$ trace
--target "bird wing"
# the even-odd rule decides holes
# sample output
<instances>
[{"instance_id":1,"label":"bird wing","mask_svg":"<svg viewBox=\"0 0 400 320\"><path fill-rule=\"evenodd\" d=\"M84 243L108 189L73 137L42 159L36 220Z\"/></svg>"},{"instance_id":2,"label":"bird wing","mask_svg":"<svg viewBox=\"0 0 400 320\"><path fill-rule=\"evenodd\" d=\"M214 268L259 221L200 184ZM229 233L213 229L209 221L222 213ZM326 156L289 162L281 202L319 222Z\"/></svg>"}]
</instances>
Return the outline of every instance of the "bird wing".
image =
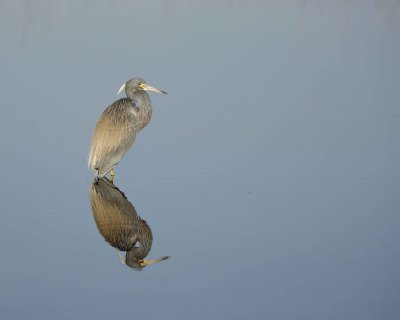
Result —
<instances>
[{"instance_id":1,"label":"bird wing","mask_svg":"<svg viewBox=\"0 0 400 320\"><path fill-rule=\"evenodd\" d=\"M89 166L94 170L98 170L98 175L105 175L113 166L119 162L124 155L130 148L134 142L139 128L137 112L135 107L130 100L124 98L115 102L104 111L99 120L94 131L89 154Z\"/></svg>"}]
</instances>

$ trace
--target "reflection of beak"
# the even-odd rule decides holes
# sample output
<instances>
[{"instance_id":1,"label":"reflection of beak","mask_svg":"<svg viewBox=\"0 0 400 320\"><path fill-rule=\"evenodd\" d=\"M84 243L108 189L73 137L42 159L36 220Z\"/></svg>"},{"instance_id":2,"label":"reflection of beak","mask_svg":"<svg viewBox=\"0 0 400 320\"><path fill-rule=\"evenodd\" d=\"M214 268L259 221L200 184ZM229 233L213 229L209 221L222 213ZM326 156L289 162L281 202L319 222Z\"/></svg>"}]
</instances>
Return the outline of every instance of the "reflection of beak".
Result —
<instances>
[{"instance_id":1,"label":"reflection of beak","mask_svg":"<svg viewBox=\"0 0 400 320\"><path fill-rule=\"evenodd\" d=\"M160 90L143 83L139 84L139 85L143 90L147 91L151 91L159 93L167 94L167 92L163 91Z\"/></svg>"},{"instance_id":2,"label":"reflection of beak","mask_svg":"<svg viewBox=\"0 0 400 320\"><path fill-rule=\"evenodd\" d=\"M166 260L170 258L169 256L165 256L158 259L152 260L144 260L140 262L140 266L143 267L160 262L164 260Z\"/></svg>"}]
</instances>

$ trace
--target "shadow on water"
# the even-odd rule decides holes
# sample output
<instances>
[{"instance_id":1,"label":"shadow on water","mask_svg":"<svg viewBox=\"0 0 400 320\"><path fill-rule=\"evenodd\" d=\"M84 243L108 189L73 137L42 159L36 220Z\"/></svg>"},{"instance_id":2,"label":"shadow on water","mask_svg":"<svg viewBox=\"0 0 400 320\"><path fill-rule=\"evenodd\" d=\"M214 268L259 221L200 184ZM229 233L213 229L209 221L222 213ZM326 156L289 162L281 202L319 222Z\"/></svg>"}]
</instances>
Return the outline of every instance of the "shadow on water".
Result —
<instances>
[{"instance_id":1,"label":"shadow on water","mask_svg":"<svg viewBox=\"0 0 400 320\"><path fill-rule=\"evenodd\" d=\"M125 257L118 253L122 262L135 270L141 270L148 265L160 262L169 258L168 256L164 256L158 259L150 260L145 259L151 250L153 238L151 230L146 221L140 218L131 202L126 198L125 194L106 178L94 179L89 195L93 216L97 227L100 233L109 244L121 251L126 252Z\"/></svg>"}]
</instances>

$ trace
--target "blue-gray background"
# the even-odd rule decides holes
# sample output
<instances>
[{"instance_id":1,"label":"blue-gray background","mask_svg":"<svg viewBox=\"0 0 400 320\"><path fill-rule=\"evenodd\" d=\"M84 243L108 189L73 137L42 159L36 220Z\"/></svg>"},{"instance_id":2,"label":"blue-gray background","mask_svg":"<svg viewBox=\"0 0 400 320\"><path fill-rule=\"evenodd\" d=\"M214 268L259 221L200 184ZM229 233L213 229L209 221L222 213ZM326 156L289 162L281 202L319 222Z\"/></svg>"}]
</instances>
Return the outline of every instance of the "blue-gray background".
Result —
<instances>
[{"instance_id":1,"label":"blue-gray background","mask_svg":"<svg viewBox=\"0 0 400 320\"><path fill-rule=\"evenodd\" d=\"M1 93L0 138L1 147L0 232L0 319L142 318L187 319L400 319L399 191L400 129L400 1L185 1L4 1L0 1L0 83ZM97 231L89 205L88 190L93 178L86 165L88 147L94 126L102 110L115 99L116 91L125 80L140 75L150 84L172 93L168 96L152 95L154 118L116 170L116 183L152 228L154 240L150 258L171 254L171 259L137 273L121 264L114 251Z\"/></svg>"}]
</instances>

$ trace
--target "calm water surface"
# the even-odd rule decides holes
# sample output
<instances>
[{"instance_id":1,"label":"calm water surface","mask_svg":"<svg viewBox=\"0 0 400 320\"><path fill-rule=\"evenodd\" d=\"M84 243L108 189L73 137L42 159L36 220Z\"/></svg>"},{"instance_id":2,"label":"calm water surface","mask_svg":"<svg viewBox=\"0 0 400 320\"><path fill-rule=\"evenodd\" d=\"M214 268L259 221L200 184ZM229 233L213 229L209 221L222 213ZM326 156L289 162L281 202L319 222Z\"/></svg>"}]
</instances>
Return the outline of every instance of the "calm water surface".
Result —
<instances>
[{"instance_id":1,"label":"calm water surface","mask_svg":"<svg viewBox=\"0 0 400 320\"><path fill-rule=\"evenodd\" d=\"M400 131L400 1L208 1L204 2L168 1L139 2L131 1L4 1L0 1L0 84L1 88L0 131L2 180L0 192L0 319L103 319L120 317L156 319L400 319L399 189ZM100 114L114 99L120 84L134 76L142 76L152 85L172 93L168 96L152 95L154 109L152 121L140 134L132 150L116 168L116 190L105 186L92 186L93 178L85 165L92 131ZM109 228L104 230L102 221L120 226L112 231L120 236L128 232L123 249L133 245L133 235L139 234L145 247L132 250L150 260L170 255L170 259L142 268L131 268L120 262ZM99 210L110 204L116 211ZM98 197L94 199L93 188L100 188Z\"/></svg>"}]
</instances>

